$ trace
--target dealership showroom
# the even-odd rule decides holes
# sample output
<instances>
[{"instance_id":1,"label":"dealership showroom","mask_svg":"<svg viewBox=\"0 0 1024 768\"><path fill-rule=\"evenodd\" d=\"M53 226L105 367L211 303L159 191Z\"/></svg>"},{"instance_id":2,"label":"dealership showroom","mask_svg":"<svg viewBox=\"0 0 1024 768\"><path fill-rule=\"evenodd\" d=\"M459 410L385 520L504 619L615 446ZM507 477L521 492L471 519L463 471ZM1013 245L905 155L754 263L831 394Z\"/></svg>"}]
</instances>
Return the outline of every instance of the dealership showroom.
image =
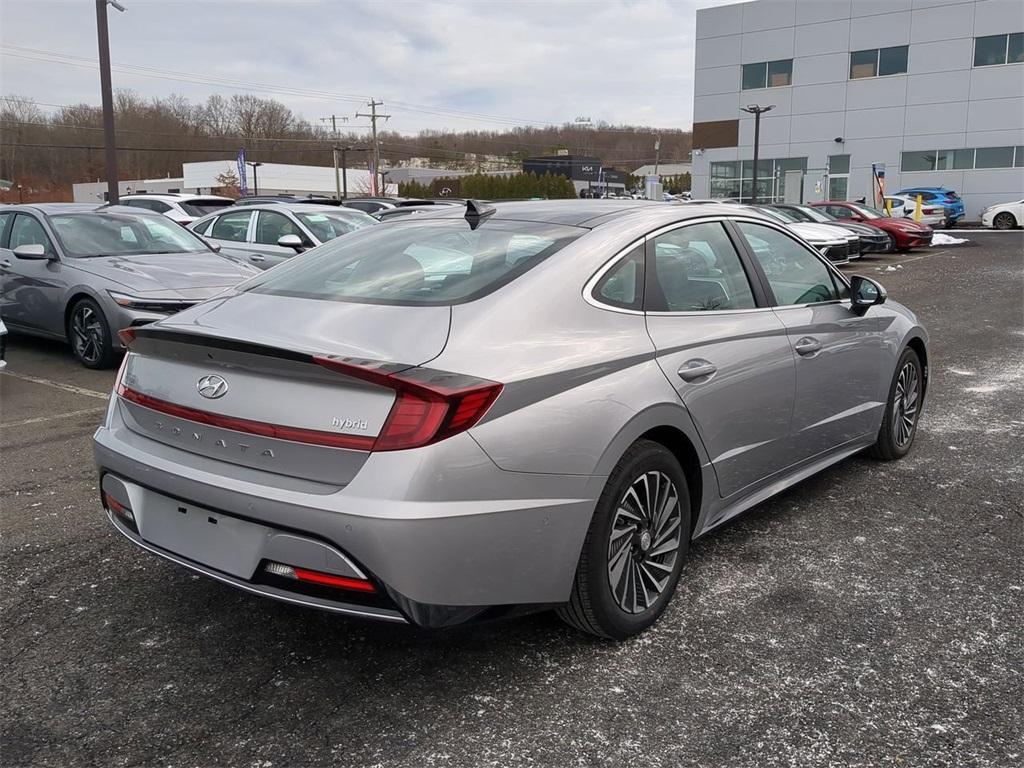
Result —
<instances>
[{"instance_id":1,"label":"dealership showroom","mask_svg":"<svg viewBox=\"0 0 1024 768\"><path fill-rule=\"evenodd\" d=\"M168 0L0 1L0 394L0 766L472 768L1007 768L1024 764L1024 6L1021 0L641 0L370 2L179 3Z\"/></svg>"}]
</instances>

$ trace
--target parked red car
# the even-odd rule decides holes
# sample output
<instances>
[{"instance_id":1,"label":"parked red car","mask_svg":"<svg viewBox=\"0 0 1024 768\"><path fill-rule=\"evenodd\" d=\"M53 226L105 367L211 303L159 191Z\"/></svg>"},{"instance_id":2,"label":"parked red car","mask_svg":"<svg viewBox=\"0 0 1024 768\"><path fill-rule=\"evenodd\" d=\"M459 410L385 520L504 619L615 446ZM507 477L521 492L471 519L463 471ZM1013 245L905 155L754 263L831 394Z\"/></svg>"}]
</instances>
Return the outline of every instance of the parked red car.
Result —
<instances>
[{"instance_id":1,"label":"parked red car","mask_svg":"<svg viewBox=\"0 0 1024 768\"><path fill-rule=\"evenodd\" d=\"M815 207L819 207L838 219L866 223L884 230L894 238L894 250L903 251L916 247L931 245L933 234L931 227L903 218L890 217L885 213L864 204L844 201L825 201L810 203Z\"/></svg>"}]
</instances>

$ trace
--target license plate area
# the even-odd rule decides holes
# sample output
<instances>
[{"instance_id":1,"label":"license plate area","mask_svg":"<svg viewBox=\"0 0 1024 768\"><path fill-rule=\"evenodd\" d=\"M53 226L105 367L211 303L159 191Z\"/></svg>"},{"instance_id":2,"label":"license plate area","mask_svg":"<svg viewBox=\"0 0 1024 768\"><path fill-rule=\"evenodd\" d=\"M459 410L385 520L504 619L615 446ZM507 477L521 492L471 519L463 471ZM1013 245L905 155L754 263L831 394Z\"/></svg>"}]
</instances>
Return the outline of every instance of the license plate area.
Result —
<instances>
[{"instance_id":1,"label":"license plate area","mask_svg":"<svg viewBox=\"0 0 1024 768\"><path fill-rule=\"evenodd\" d=\"M141 536L145 541L206 566L251 581L258 564L266 541L274 533L270 528L212 511L199 506L147 491L143 504L138 507L135 513Z\"/></svg>"}]
</instances>

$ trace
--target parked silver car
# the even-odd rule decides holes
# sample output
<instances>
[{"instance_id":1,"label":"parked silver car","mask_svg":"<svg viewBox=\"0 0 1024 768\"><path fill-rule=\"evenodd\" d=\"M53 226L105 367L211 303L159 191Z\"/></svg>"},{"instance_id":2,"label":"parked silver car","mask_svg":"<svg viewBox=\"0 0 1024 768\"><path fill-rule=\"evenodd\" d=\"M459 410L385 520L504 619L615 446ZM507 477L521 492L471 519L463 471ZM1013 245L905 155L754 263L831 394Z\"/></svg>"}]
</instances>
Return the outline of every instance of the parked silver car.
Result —
<instances>
[{"instance_id":1,"label":"parked silver car","mask_svg":"<svg viewBox=\"0 0 1024 768\"><path fill-rule=\"evenodd\" d=\"M234 207L200 219L190 225L190 229L212 242L243 252L250 263L261 269L268 269L306 250L358 229L379 223L374 217L360 211L333 206L322 206L303 203L268 203Z\"/></svg>"},{"instance_id":2,"label":"parked silver car","mask_svg":"<svg viewBox=\"0 0 1024 768\"><path fill-rule=\"evenodd\" d=\"M153 322L206 299L259 272L251 267L217 252L198 237L161 214L126 207L57 203L5 207L0 213L0 279L4 320L12 331L68 341L81 364L96 369L112 365L121 346L116 334L118 330Z\"/></svg>"},{"instance_id":3,"label":"parked silver car","mask_svg":"<svg viewBox=\"0 0 1024 768\"><path fill-rule=\"evenodd\" d=\"M654 623L672 597L692 540L800 480L866 448L879 459L898 459L911 449L927 383L926 331L871 278L846 278L781 223L733 205L677 206L631 201L549 201L448 209L358 231L239 285L230 295L135 331L104 423L94 438L104 506L115 529L137 545L199 573L259 595L347 614L437 627L501 615L522 607L554 607L573 626L604 637L627 638Z\"/></svg>"}]
</instances>

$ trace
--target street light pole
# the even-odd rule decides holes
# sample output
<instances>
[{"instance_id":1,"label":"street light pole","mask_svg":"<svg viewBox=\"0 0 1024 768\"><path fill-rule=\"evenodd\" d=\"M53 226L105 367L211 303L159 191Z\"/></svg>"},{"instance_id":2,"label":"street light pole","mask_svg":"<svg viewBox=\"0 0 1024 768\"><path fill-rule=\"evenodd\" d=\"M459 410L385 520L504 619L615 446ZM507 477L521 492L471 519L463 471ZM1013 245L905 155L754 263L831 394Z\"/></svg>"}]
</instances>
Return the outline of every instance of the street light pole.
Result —
<instances>
[{"instance_id":1,"label":"street light pole","mask_svg":"<svg viewBox=\"0 0 1024 768\"><path fill-rule=\"evenodd\" d=\"M262 162L247 162L245 163L253 169L253 178L254 196L259 194L258 186L257 168L263 164Z\"/></svg>"},{"instance_id":2,"label":"street light pole","mask_svg":"<svg viewBox=\"0 0 1024 768\"><path fill-rule=\"evenodd\" d=\"M757 188L759 155L759 127L761 114L774 109L775 105L762 106L756 105L749 105L740 110L755 116L753 154L753 165L752 184L751 205L757 204L758 198ZM740 190L740 198L742 202L742 172L740 178L741 189Z\"/></svg>"},{"instance_id":3,"label":"street light pole","mask_svg":"<svg viewBox=\"0 0 1024 768\"><path fill-rule=\"evenodd\" d=\"M119 198L119 190L116 149L109 46L109 38L107 18L107 8L108 2L122 13L126 9L118 3L110 0L96 0L96 8L102 106L104 130L106 172L108 192L108 204L117 205Z\"/></svg>"}]
</instances>

